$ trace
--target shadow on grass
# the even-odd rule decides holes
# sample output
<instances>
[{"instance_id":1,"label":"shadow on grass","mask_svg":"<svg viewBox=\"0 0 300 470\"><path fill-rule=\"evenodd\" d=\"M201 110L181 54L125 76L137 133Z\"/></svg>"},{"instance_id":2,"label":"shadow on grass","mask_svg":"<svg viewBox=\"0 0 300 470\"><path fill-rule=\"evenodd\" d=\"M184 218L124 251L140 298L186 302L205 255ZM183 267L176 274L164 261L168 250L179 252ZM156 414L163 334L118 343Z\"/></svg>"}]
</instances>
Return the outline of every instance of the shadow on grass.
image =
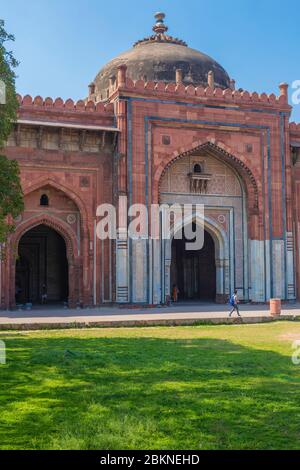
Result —
<instances>
[{"instance_id":1,"label":"shadow on grass","mask_svg":"<svg viewBox=\"0 0 300 470\"><path fill-rule=\"evenodd\" d=\"M152 338L33 338L20 335L7 339L8 363L0 368L1 389L0 394L1 419L0 430L0 448L31 449L238 449L300 449L299 385L299 369L292 364L289 358L273 352L243 347L226 340L212 339L195 339L179 340Z\"/></svg>"}]
</instances>

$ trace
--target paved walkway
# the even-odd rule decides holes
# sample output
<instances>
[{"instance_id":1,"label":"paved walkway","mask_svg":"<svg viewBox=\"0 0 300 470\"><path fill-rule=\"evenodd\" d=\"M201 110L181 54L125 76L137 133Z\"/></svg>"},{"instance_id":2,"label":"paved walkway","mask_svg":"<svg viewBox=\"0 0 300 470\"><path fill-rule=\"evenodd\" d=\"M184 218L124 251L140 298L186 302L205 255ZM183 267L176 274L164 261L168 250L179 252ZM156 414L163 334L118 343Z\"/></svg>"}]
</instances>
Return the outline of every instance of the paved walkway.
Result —
<instances>
[{"instance_id":1,"label":"paved walkway","mask_svg":"<svg viewBox=\"0 0 300 470\"><path fill-rule=\"evenodd\" d=\"M180 303L171 307L141 308L133 308L105 307L89 309L67 309L47 306L35 308L30 311L0 311L0 329L36 329L49 328L92 327L102 327L166 325L185 325L199 323L211 323L215 324L232 323L256 323L274 321L274 316L270 317L268 305L240 305L242 320L238 319L235 313L231 319L228 318L229 309L228 305ZM275 319L300 320L300 304L283 305L282 315Z\"/></svg>"}]
</instances>

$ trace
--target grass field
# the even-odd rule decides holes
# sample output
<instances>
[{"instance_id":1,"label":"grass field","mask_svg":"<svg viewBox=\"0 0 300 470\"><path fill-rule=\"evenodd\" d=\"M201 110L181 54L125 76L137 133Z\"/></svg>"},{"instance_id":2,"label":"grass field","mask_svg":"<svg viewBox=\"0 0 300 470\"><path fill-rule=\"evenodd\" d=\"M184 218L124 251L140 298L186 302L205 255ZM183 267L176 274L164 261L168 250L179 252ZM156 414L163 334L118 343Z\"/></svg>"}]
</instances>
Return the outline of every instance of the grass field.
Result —
<instances>
[{"instance_id":1,"label":"grass field","mask_svg":"<svg viewBox=\"0 0 300 470\"><path fill-rule=\"evenodd\" d=\"M0 365L0 449L190 449L300 449L300 366L293 365L291 358L293 341L300 338L300 323L279 322L271 324L236 326L211 326L164 328L107 329L46 331L40 332L0 333L0 339L7 343L7 365Z\"/></svg>"}]
</instances>

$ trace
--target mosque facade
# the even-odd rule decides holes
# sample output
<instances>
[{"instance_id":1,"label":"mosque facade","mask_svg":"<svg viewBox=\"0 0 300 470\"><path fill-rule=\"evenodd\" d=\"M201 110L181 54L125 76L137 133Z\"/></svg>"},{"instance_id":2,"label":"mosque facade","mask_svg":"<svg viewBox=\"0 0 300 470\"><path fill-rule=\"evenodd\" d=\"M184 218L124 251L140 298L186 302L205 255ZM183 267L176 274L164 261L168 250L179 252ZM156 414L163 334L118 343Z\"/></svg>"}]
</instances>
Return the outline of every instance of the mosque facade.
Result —
<instances>
[{"instance_id":1,"label":"mosque facade","mask_svg":"<svg viewBox=\"0 0 300 470\"><path fill-rule=\"evenodd\" d=\"M288 101L288 84L280 84L278 94L249 92L239 88L221 65L206 55L187 46L185 42L169 35L163 14L157 14L152 35L136 42L133 48L109 62L89 85L88 97L78 101L26 96L20 97L18 119L6 147L6 156L19 162L26 210L15 220L16 229L1 249L3 253L0 270L0 306L5 309L28 303L62 303L71 307L108 304L155 305L168 303L174 285L178 286L180 300L225 303L233 289L238 289L240 300L262 304L272 298L293 301L300 296L300 261L299 257L300 227L300 125L290 122L292 108ZM157 237L149 236L154 222L148 214L147 232L128 238L132 208L140 203L151 211L152 206L160 205ZM169 209L174 203L177 207L202 205L203 213L191 212L177 225L173 216L170 221L171 236L167 239L162 236L162 228ZM102 213L99 207L115 207L118 222L116 237L99 238L98 228ZM186 239L175 236L183 227L199 225L204 227L203 248L186 250Z\"/></svg>"}]
</instances>

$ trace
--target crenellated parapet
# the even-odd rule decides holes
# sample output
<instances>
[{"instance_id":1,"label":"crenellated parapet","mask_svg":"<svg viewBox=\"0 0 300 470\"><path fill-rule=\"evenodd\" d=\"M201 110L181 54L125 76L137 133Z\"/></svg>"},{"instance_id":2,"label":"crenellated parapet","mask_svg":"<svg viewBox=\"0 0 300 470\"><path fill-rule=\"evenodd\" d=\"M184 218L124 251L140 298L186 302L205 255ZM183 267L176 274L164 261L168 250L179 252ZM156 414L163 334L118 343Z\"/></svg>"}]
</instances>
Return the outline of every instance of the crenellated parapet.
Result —
<instances>
[{"instance_id":1,"label":"crenellated parapet","mask_svg":"<svg viewBox=\"0 0 300 470\"><path fill-rule=\"evenodd\" d=\"M45 99L40 96L33 97L29 95L23 97L18 94L19 108L19 119L38 120L71 123L79 125L88 125L114 127L114 106L111 102L106 104L100 103L96 103L89 100L88 101L80 100L76 102L71 99L64 100L60 98L53 99L49 97L45 98Z\"/></svg>"},{"instance_id":2,"label":"crenellated parapet","mask_svg":"<svg viewBox=\"0 0 300 470\"><path fill-rule=\"evenodd\" d=\"M118 79L116 80L114 88L110 90L110 97L114 96L116 92L126 92L145 95L159 95L160 98L164 97L168 100L173 95L174 99L180 98L183 99L193 99L206 102L216 101L220 103L231 103L235 105L245 104L246 105L256 105L260 107L277 107L281 109L285 107L290 109L288 102L287 84L280 84L280 93L277 97L274 93L270 94L253 92L249 92L244 90L236 90L234 87L225 89L214 86L213 74L208 76L208 87L190 85L186 86L181 82L179 70L178 70L176 82L171 83L148 81L141 79L134 81L126 76L126 66L122 65L119 69Z\"/></svg>"},{"instance_id":3,"label":"crenellated parapet","mask_svg":"<svg viewBox=\"0 0 300 470\"><path fill-rule=\"evenodd\" d=\"M109 103L105 104L99 102L97 105L94 101L88 100L90 101L79 100L76 102L71 99L64 100L59 97L55 99L48 97L44 99L40 96L33 97L29 95L22 97L21 95L17 95L18 100L21 107L29 107L43 109L47 110L47 112L53 110L62 110L74 112L95 112L100 113L104 115L112 115L114 108L113 104Z\"/></svg>"},{"instance_id":4,"label":"crenellated parapet","mask_svg":"<svg viewBox=\"0 0 300 470\"><path fill-rule=\"evenodd\" d=\"M207 87L194 87L193 85L185 86L182 84L158 82L147 82L140 80L134 82L128 78L126 81L126 90L131 91L139 91L144 93L159 94L164 94L168 95L172 94L179 97L190 98L199 98L205 100L216 100L226 102L236 103L255 104L271 106L280 106L288 104L286 97L282 95L278 96L271 94L252 92L226 89Z\"/></svg>"}]
</instances>

